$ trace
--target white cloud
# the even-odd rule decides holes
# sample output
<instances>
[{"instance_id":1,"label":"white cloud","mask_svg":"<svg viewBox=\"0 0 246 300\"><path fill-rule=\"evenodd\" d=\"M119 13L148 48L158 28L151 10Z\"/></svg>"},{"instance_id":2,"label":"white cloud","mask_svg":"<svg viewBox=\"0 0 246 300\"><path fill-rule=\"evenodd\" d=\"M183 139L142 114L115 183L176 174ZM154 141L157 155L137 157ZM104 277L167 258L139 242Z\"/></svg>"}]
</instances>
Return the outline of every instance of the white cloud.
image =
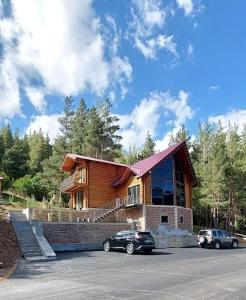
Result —
<instances>
[{"instance_id":1,"label":"white cloud","mask_svg":"<svg viewBox=\"0 0 246 300\"><path fill-rule=\"evenodd\" d=\"M45 94L43 90L44 89L32 87L26 87L25 90L28 97L30 101L37 110L43 112L46 107L47 104L45 100Z\"/></svg>"},{"instance_id":2,"label":"white cloud","mask_svg":"<svg viewBox=\"0 0 246 300\"><path fill-rule=\"evenodd\" d=\"M192 0L177 0L177 4L179 8L183 9L186 16L188 16L192 14L194 8Z\"/></svg>"},{"instance_id":3,"label":"white cloud","mask_svg":"<svg viewBox=\"0 0 246 300\"><path fill-rule=\"evenodd\" d=\"M166 14L165 8L163 6L161 1L157 0L133 0L132 15L132 20L129 25L128 37L133 41L134 45L146 58L151 59L156 59L157 54L158 50L165 49L177 57L176 44L173 40L173 35L169 36L158 33L156 31L163 28L165 24Z\"/></svg>"},{"instance_id":4,"label":"white cloud","mask_svg":"<svg viewBox=\"0 0 246 300\"><path fill-rule=\"evenodd\" d=\"M213 85L209 87L209 90L212 91L216 91L220 89L220 86L218 85Z\"/></svg>"},{"instance_id":5,"label":"white cloud","mask_svg":"<svg viewBox=\"0 0 246 300\"><path fill-rule=\"evenodd\" d=\"M144 143L148 130L156 142L156 146L157 150L164 149L168 143L169 138L168 137L170 128L173 128L174 131L180 129L185 122L194 116L194 112L188 103L188 94L182 90L178 93L178 97L174 97L168 92L154 92L150 93L149 97L141 100L139 104L134 107L131 113L123 115L118 115L120 122L123 148L128 149L129 145L135 144L136 146L140 146ZM168 127L161 139L157 139L158 133L164 124Z\"/></svg>"},{"instance_id":6,"label":"white cloud","mask_svg":"<svg viewBox=\"0 0 246 300\"><path fill-rule=\"evenodd\" d=\"M1 117L5 118L12 117L16 114L22 115L20 100L19 86L18 86L16 69L13 63L11 54L8 54L0 65L0 119Z\"/></svg>"},{"instance_id":7,"label":"white cloud","mask_svg":"<svg viewBox=\"0 0 246 300\"><path fill-rule=\"evenodd\" d=\"M208 120L209 122L216 123L221 123L223 127L227 128L230 122L231 125L237 125L238 127L239 132L242 132L244 125L246 125L246 110L242 109L243 110L232 110L223 115L210 116Z\"/></svg>"},{"instance_id":8,"label":"white cloud","mask_svg":"<svg viewBox=\"0 0 246 300\"><path fill-rule=\"evenodd\" d=\"M31 119L31 121L26 131L27 134L31 133L34 131L38 132L41 129L44 134L48 134L52 142L54 141L54 140L60 132L60 123L58 122L58 118L62 116L58 114L54 114L52 115L43 115L33 116Z\"/></svg>"},{"instance_id":9,"label":"white cloud","mask_svg":"<svg viewBox=\"0 0 246 300\"><path fill-rule=\"evenodd\" d=\"M109 87L113 89L118 85L122 98L127 91L126 84L131 81L132 68L127 57L120 57L118 53L119 41L115 43L113 50L104 33L106 29L94 12L91 0L76 0L70 1L50 0L11 0L12 11L12 18L4 18L0 23L0 34L4 49L4 55L1 61L0 77L1 81L0 92L4 97L0 98L2 102L7 102L6 87L9 82L2 82L6 77L6 60L9 60L14 75L11 79L15 88L15 95L14 100L16 104L10 115L8 108L4 107L0 112L2 116L7 115L11 116L20 113L20 103L19 88L36 87L32 85L33 79L41 83L42 89L48 93L56 93L62 95L75 95L87 91L102 96ZM107 51L111 54L106 56ZM40 104L36 107L40 109Z\"/></svg>"},{"instance_id":10,"label":"white cloud","mask_svg":"<svg viewBox=\"0 0 246 300\"><path fill-rule=\"evenodd\" d=\"M194 47L189 41L187 51L188 59L191 59L193 55L194 51Z\"/></svg>"}]
</instances>

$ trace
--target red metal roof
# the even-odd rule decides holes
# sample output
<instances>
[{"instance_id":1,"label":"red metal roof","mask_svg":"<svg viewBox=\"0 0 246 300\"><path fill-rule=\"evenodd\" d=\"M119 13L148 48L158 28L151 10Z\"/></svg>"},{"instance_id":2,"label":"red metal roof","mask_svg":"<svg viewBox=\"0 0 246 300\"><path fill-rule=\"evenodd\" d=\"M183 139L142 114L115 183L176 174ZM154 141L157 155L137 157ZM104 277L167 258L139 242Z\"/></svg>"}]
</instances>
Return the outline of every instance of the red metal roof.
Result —
<instances>
[{"instance_id":1,"label":"red metal roof","mask_svg":"<svg viewBox=\"0 0 246 300\"><path fill-rule=\"evenodd\" d=\"M157 153L149 157L134 164L130 166L130 168L135 174L139 176L143 176L144 175L159 163L164 159L171 154L180 147L185 144L185 142L181 142L172 146L171 146L165 150Z\"/></svg>"},{"instance_id":2,"label":"red metal roof","mask_svg":"<svg viewBox=\"0 0 246 300\"><path fill-rule=\"evenodd\" d=\"M61 168L62 171L67 170L64 166L67 159L69 159L75 162L76 161L85 160L94 161L96 162L109 164L118 166L127 167L129 166L124 164L114 162L101 159L94 158L86 156L84 156L76 154L68 153L65 157L63 162Z\"/></svg>"}]
</instances>

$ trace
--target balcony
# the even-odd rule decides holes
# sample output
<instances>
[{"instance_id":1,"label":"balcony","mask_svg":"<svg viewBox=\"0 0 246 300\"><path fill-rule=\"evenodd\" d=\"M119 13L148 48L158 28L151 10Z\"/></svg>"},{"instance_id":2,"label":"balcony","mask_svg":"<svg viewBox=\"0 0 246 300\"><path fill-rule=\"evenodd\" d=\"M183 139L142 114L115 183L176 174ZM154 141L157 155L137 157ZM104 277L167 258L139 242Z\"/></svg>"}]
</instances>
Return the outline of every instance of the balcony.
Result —
<instances>
[{"instance_id":1,"label":"balcony","mask_svg":"<svg viewBox=\"0 0 246 300\"><path fill-rule=\"evenodd\" d=\"M61 183L61 191L64 192L73 192L78 190L82 187L85 186L86 181L85 178L84 174L81 172L76 172L76 173L72 175L67 178L64 179Z\"/></svg>"}]
</instances>

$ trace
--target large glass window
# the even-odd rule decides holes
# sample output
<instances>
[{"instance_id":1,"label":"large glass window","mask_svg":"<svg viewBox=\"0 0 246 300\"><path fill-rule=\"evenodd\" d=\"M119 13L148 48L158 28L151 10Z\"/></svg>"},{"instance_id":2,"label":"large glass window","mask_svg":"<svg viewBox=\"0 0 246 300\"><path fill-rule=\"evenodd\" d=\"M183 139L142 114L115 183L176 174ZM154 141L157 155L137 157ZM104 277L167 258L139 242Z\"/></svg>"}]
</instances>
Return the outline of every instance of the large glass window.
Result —
<instances>
[{"instance_id":1,"label":"large glass window","mask_svg":"<svg viewBox=\"0 0 246 300\"><path fill-rule=\"evenodd\" d=\"M175 162L175 170L176 188L176 205L181 206L185 206L185 190L184 177L183 168L181 163L176 157Z\"/></svg>"},{"instance_id":2,"label":"large glass window","mask_svg":"<svg viewBox=\"0 0 246 300\"><path fill-rule=\"evenodd\" d=\"M176 195L176 205L181 206L185 206L185 193L184 174L182 164L178 159L171 156L160 164L156 168L152 170L151 176L152 182L152 203L155 205L174 205L175 201L174 200L174 195ZM174 170L174 165L175 167L175 173Z\"/></svg>"},{"instance_id":3,"label":"large glass window","mask_svg":"<svg viewBox=\"0 0 246 300\"><path fill-rule=\"evenodd\" d=\"M174 203L174 198L173 177L173 164L172 157L170 157L158 166L153 170L151 175L152 179L152 200L153 204L158 205L173 205Z\"/></svg>"},{"instance_id":4,"label":"large glass window","mask_svg":"<svg viewBox=\"0 0 246 300\"><path fill-rule=\"evenodd\" d=\"M140 185L134 185L136 186L129 187L128 190L128 195L133 196L135 201L137 202L135 203L140 203Z\"/></svg>"}]
</instances>

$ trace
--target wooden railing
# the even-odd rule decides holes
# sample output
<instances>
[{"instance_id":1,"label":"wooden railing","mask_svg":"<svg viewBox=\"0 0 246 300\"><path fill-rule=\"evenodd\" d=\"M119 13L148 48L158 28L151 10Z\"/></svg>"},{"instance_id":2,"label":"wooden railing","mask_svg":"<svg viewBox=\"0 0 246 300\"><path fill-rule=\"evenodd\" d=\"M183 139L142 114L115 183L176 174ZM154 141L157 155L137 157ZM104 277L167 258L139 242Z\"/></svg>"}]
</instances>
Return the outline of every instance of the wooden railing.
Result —
<instances>
[{"instance_id":1,"label":"wooden railing","mask_svg":"<svg viewBox=\"0 0 246 300\"><path fill-rule=\"evenodd\" d=\"M67 189L69 187L77 184L81 184L85 183L86 179L85 181L85 176L81 176L77 171L76 173L64 179L61 183L61 189L62 191Z\"/></svg>"}]
</instances>

